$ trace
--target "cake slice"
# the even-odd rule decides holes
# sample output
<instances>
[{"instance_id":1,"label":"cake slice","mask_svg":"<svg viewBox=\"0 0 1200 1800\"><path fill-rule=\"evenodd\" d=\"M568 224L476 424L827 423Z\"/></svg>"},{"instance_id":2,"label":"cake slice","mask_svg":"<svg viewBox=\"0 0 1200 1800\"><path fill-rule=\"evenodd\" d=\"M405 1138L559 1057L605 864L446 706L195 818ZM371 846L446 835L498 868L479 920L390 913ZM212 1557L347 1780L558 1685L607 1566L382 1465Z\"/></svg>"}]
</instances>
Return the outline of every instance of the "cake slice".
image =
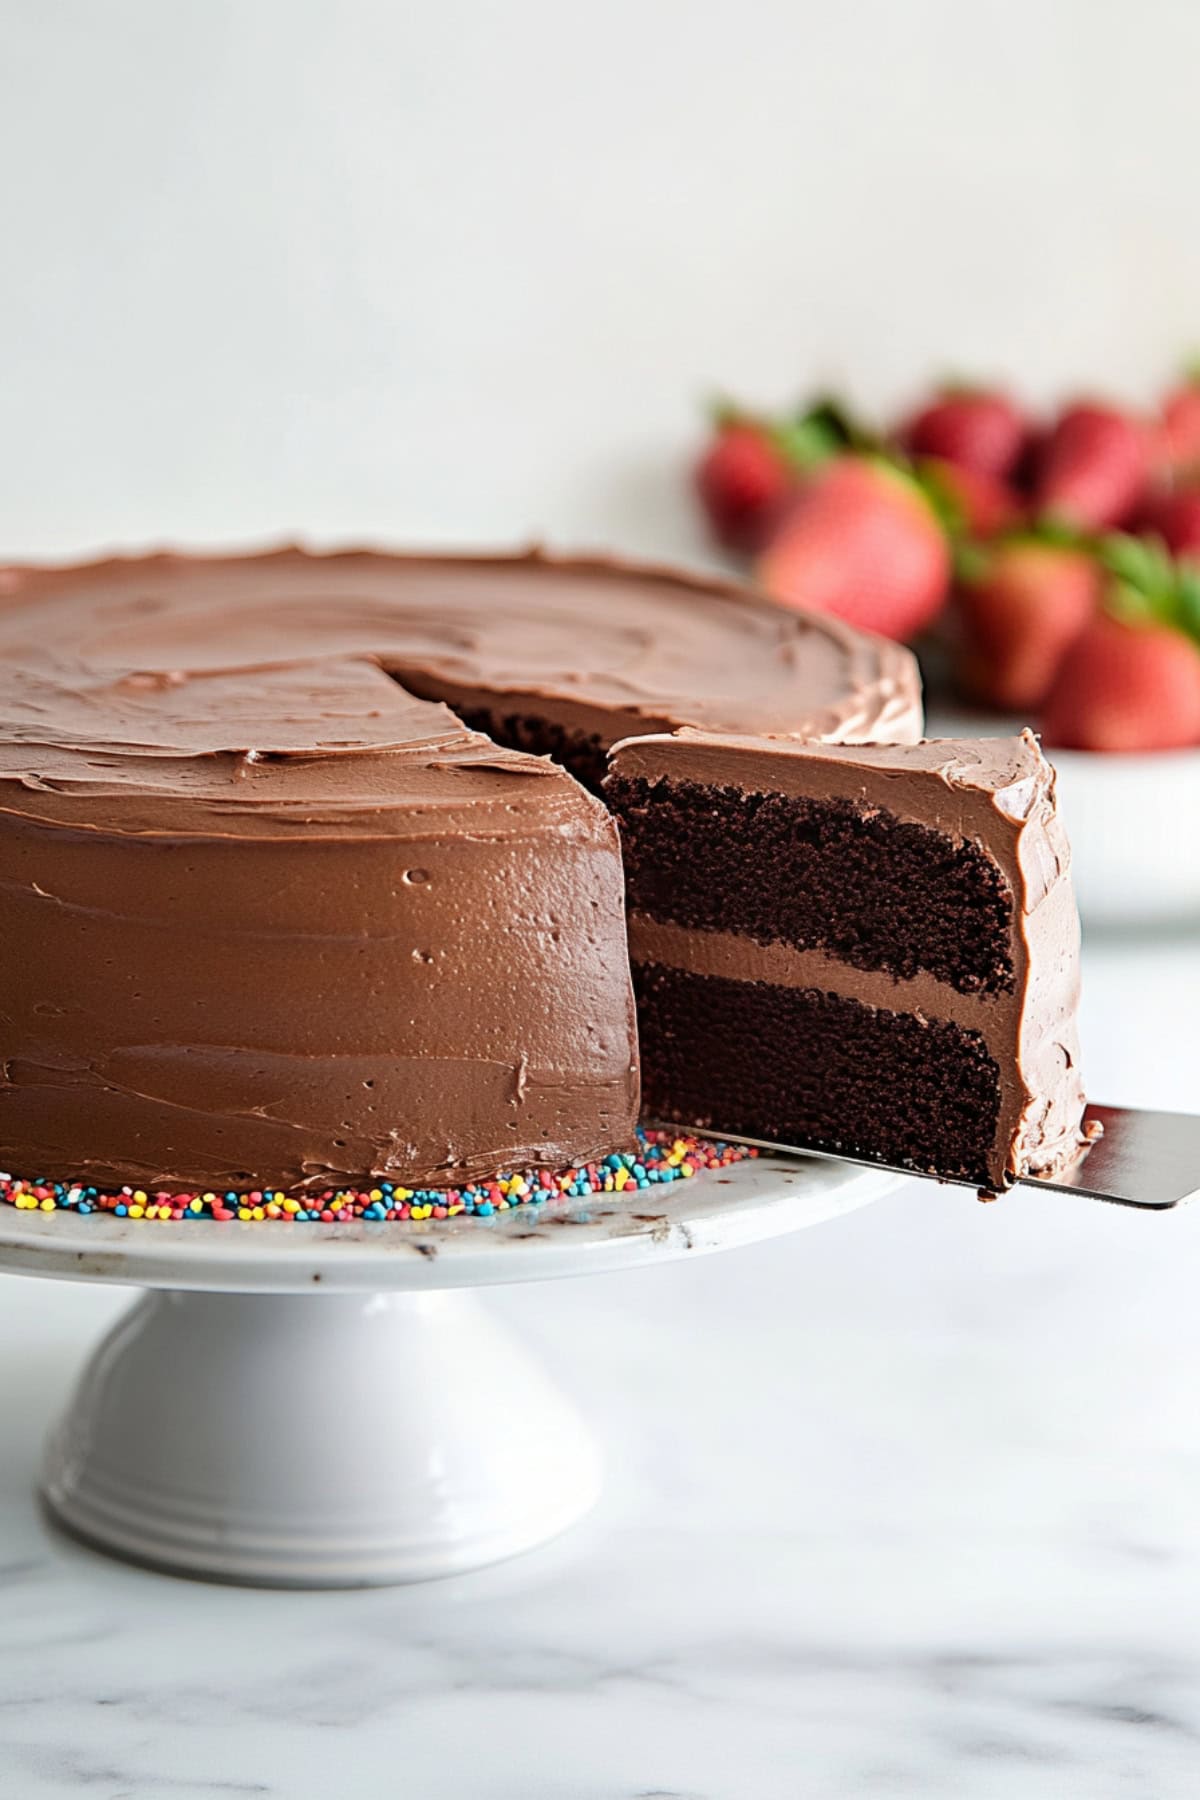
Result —
<instances>
[{"instance_id":1,"label":"cake slice","mask_svg":"<svg viewBox=\"0 0 1200 1800\"><path fill-rule=\"evenodd\" d=\"M1079 929L1052 773L1033 736L898 746L832 746L685 731L627 740L614 748L604 794L621 823L646 1116L788 1144L803 1144L1000 1189L1024 1175L1051 1175L1080 1153L1083 1105L1076 1034Z\"/></svg>"}]
</instances>

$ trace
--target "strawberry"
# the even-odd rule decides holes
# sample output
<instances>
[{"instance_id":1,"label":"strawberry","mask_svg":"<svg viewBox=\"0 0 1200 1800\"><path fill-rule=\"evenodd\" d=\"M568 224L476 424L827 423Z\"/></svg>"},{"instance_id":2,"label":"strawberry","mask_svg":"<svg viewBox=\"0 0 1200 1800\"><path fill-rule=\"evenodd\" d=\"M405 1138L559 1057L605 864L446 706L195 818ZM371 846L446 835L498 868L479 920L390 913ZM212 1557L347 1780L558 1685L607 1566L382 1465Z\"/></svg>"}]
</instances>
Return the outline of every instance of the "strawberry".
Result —
<instances>
[{"instance_id":1,"label":"strawberry","mask_svg":"<svg viewBox=\"0 0 1200 1800\"><path fill-rule=\"evenodd\" d=\"M1165 396L1161 406L1156 437L1157 459L1161 468L1168 473L1200 467L1200 369L1195 369Z\"/></svg>"},{"instance_id":2,"label":"strawberry","mask_svg":"<svg viewBox=\"0 0 1200 1800\"><path fill-rule=\"evenodd\" d=\"M1026 421L1014 403L1000 391L950 388L918 412L899 430L899 440L913 456L938 458L984 476L1003 479L1011 475L1020 460L1029 435Z\"/></svg>"},{"instance_id":3,"label":"strawberry","mask_svg":"<svg viewBox=\"0 0 1200 1800\"><path fill-rule=\"evenodd\" d=\"M933 500L953 536L987 540L1014 527L1020 522L1020 504L1016 495L1005 481L996 476L939 458L927 457L918 461L916 468L920 481Z\"/></svg>"},{"instance_id":4,"label":"strawberry","mask_svg":"<svg viewBox=\"0 0 1200 1800\"><path fill-rule=\"evenodd\" d=\"M1200 744L1200 648L1188 635L1172 626L1149 621L1128 622L1100 613L1093 619L1063 663L1044 710L1042 728L1046 745L1110 752L1132 752L1173 749Z\"/></svg>"},{"instance_id":5,"label":"strawberry","mask_svg":"<svg viewBox=\"0 0 1200 1800\"><path fill-rule=\"evenodd\" d=\"M1154 495L1147 503L1139 517L1139 530L1159 536L1174 556L1200 560L1200 487L1184 487Z\"/></svg>"},{"instance_id":6,"label":"strawberry","mask_svg":"<svg viewBox=\"0 0 1200 1800\"><path fill-rule=\"evenodd\" d=\"M973 698L1003 710L1026 712L1040 708L1053 684L1064 656L1095 614L1102 590L1102 575L1096 560L1082 548L1027 537L1007 540L980 553L978 571L962 582L957 597L956 675L961 687Z\"/></svg>"},{"instance_id":7,"label":"strawberry","mask_svg":"<svg viewBox=\"0 0 1200 1800\"><path fill-rule=\"evenodd\" d=\"M787 604L833 614L851 623L905 642L921 633L941 611L948 590L951 562L948 543L933 506L909 474L878 457L844 452L815 473L791 505L757 567L758 578L774 596Z\"/></svg>"},{"instance_id":8,"label":"strawberry","mask_svg":"<svg viewBox=\"0 0 1200 1800\"><path fill-rule=\"evenodd\" d=\"M1034 502L1038 513L1086 530L1109 529L1129 522L1143 499L1151 471L1152 436L1141 421L1110 406L1083 401L1065 409L1039 448L1035 469Z\"/></svg>"},{"instance_id":9,"label":"strawberry","mask_svg":"<svg viewBox=\"0 0 1200 1800\"><path fill-rule=\"evenodd\" d=\"M765 544L797 481L792 466L767 429L754 422L733 417L722 423L695 470L695 484L716 539L728 549L753 553Z\"/></svg>"}]
</instances>

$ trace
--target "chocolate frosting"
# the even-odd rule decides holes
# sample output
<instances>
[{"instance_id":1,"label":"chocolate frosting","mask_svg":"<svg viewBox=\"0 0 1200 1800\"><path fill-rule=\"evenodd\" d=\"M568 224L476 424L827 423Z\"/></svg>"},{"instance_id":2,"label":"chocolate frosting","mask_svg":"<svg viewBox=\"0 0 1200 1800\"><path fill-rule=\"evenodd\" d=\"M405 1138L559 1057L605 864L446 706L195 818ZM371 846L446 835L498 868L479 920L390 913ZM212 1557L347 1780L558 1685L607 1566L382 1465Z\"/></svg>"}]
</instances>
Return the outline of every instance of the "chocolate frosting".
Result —
<instances>
[{"instance_id":1,"label":"chocolate frosting","mask_svg":"<svg viewBox=\"0 0 1200 1800\"><path fill-rule=\"evenodd\" d=\"M583 1160L629 1141L637 1105L636 1050L616 828L603 807L553 764L501 748L464 727L451 709L502 703L610 743L625 732L679 726L847 738L918 735L921 711L915 665L900 647L671 571L544 557L394 557L361 550L324 556L288 549L243 558L160 555L67 568L0 570L0 920L8 968L0 1018L0 1162L19 1172L161 1188L331 1185L367 1174L418 1183L480 1178L506 1166Z\"/></svg>"},{"instance_id":2,"label":"chocolate frosting","mask_svg":"<svg viewBox=\"0 0 1200 1800\"><path fill-rule=\"evenodd\" d=\"M1030 731L1012 739L930 740L911 746L797 746L749 737L683 732L673 737L651 736L617 745L612 758L614 773L630 779L672 779L821 799L839 799L978 844L1001 869L1012 897L1011 949L1015 979L1011 992L961 994L926 973L908 980L852 967L819 950L758 944L729 933L687 930L634 914L630 919L630 946L634 962L655 962L699 973L833 991L872 1006L915 1012L981 1033L1000 1072L1001 1100L991 1175L999 1187L1021 1174L1053 1176L1080 1154L1083 1105L1078 1049L1079 925L1069 874L1069 849L1055 805L1055 776Z\"/></svg>"}]
</instances>

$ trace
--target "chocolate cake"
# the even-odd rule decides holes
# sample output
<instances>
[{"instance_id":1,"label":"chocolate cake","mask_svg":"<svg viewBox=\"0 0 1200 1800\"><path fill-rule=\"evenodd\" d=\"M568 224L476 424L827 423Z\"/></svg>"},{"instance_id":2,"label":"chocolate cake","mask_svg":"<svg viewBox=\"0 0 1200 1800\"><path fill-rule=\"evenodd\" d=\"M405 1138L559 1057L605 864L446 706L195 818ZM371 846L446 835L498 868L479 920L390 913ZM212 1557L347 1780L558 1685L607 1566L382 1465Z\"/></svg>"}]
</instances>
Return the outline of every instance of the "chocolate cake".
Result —
<instances>
[{"instance_id":1,"label":"chocolate cake","mask_svg":"<svg viewBox=\"0 0 1200 1800\"><path fill-rule=\"evenodd\" d=\"M999 1188L1024 1174L1053 1174L1079 1154L1083 1105L1075 1030L1079 934L1052 774L1033 737L892 747L819 747L686 731L617 745L604 792L621 823L647 1116L774 1141L812 1146Z\"/></svg>"},{"instance_id":2,"label":"chocolate cake","mask_svg":"<svg viewBox=\"0 0 1200 1800\"><path fill-rule=\"evenodd\" d=\"M409 557L288 551L243 558L157 556L70 568L0 570L0 925L6 968L0 1003L0 1169L173 1192L204 1188L305 1190L371 1175L422 1184L481 1178L505 1167L572 1164L629 1144L637 1111L638 1068L616 828L604 807L561 768L525 752L548 751L593 786L617 738L683 727L825 740L916 739L921 717L916 665L904 649L722 586L665 571L542 557Z\"/></svg>"}]
</instances>

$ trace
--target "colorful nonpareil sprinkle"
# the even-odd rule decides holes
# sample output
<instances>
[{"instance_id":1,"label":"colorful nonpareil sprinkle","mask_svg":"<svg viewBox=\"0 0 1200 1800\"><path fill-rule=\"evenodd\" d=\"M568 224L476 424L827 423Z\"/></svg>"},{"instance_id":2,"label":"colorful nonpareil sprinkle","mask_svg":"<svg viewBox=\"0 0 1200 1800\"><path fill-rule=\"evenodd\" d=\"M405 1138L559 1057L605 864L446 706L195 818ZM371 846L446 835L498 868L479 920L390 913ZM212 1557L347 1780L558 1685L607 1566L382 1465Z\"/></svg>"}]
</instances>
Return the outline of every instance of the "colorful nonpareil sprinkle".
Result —
<instances>
[{"instance_id":1,"label":"colorful nonpareil sprinkle","mask_svg":"<svg viewBox=\"0 0 1200 1800\"><path fill-rule=\"evenodd\" d=\"M493 1181L444 1190L413 1189L383 1180L368 1190L338 1188L296 1196L276 1190L172 1193L127 1187L108 1191L81 1184L0 1174L0 1201L20 1210L110 1215L141 1220L202 1220L332 1224L366 1219L376 1221L419 1221L467 1216L488 1217L524 1205L613 1193L629 1195L687 1179L705 1170L739 1162L758 1154L753 1148L639 1127L637 1152L615 1153L599 1161L556 1172L535 1169L499 1176Z\"/></svg>"}]
</instances>

